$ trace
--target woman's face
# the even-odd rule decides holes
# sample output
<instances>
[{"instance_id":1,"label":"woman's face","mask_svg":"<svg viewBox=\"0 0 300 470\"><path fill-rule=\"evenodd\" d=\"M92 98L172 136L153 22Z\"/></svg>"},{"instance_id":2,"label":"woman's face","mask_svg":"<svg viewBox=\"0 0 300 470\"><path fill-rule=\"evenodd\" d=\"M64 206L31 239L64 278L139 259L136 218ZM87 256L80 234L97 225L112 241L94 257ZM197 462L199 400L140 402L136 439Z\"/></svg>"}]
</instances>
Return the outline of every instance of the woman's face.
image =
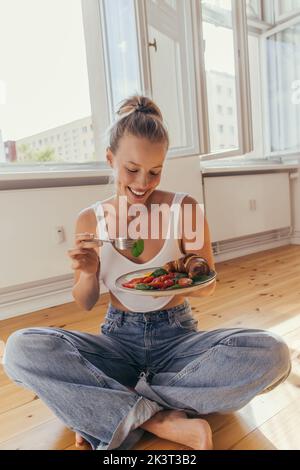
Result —
<instances>
[{"instance_id":1,"label":"woman's face","mask_svg":"<svg viewBox=\"0 0 300 470\"><path fill-rule=\"evenodd\" d=\"M144 138L128 135L124 135L120 141L116 154L113 154L109 148L107 150L107 160L114 171L115 183L118 196L127 196L127 200L129 204L141 203L145 204L150 195L160 183L161 175L166 153L166 145L161 143L153 143ZM134 191L141 193L140 195L134 194Z\"/></svg>"}]
</instances>

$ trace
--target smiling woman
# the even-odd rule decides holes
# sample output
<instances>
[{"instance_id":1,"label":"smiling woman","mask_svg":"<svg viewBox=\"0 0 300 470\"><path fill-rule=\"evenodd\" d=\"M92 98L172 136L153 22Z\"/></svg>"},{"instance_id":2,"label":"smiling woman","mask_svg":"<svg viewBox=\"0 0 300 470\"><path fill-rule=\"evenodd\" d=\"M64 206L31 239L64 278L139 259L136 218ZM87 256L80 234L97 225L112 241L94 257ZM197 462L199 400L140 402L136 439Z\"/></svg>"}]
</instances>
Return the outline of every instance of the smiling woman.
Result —
<instances>
[{"instance_id":1,"label":"smiling woman","mask_svg":"<svg viewBox=\"0 0 300 470\"><path fill-rule=\"evenodd\" d=\"M194 255L184 252L188 247L188 238L180 234L180 214L183 202L191 203L193 208L190 218L196 220L198 205L190 195L182 192L171 193L156 189L161 179L156 169L163 166L168 143L168 137L158 109L148 97L136 96L129 99L121 108L127 112L115 125L107 155L108 161L115 173L116 194L108 201L99 201L80 212L76 224L76 250L71 250L76 262L73 296L80 307L90 311L99 299L101 278L109 290L110 301L100 335L58 328L35 327L16 331L10 336L6 345L4 366L6 372L16 383L34 391L63 422L91 445L94 450L131 449L143 435L144 430L198 450L212 449L212 432L207 421L198 416L215 412L224 413L242 408L257 394L272 389L288 376L290 369L289 351L284 341L276 335L262 330L232 328L209 331L199 331L187 298L170 292L170 296L155 299L121 291L116 284L118 277L136 270L138 265L153 274L153 267L170 267L172 261L179 260L175 267L181 269L181 260L190 274L206 271L214 265L207 221L204 218L204 243L198 246L195 254L207 259L196 265ZM104 205L110 205L116 208L118 199L125 196L130 207L135 206L137 199L132 190L144 193L139 196L147 208L151 208L151 203L165 203L170 207L166 240L146 238L145 249L138 264L126 251L121 253L110 243L103 243L99 250L85 245L96 232L100 239L108 237L113 220L105 218ZM127 226L128 220L117 210L114 216ZM185 278L184 285L192 281ZM162 273L154 268L154 274Z\"/></svg>"},{"instance_id":2,"label":"smiling woman","mask_svg":"<svg viewBox=\"0 0 300 470\"><path fill-rule=\"evenodd\" d=\"M124 195L128 197L129 204L143 201L144 205L160 182L161 172L169 145L169 138L167 130L164 125L162 115L158 107L151 99L144 96L132 96L123 102L117 113L119 118L111 127L109 131L110 139L106 157L109 164L113 170L117 192L118 196Z\"/></svg>"}]
</instances>

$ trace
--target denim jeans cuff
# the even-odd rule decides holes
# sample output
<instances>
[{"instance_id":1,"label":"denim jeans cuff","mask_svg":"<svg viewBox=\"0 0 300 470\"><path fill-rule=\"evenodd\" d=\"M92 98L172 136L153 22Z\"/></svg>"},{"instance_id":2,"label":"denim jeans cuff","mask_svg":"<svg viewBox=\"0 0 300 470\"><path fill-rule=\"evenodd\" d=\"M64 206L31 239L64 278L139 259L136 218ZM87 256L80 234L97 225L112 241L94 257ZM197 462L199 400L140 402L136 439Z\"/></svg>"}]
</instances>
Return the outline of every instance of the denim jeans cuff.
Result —
<instances>
[{"instance_id":1,"label":"denim jeans cuff","mask_svg":"<svg viewBox=\"0 0 300 470\"><path fill-rule=\"evenodd\" d=\"M143 429L139 428L139 426L149 419L159 411L163 409L159 404L143 397L139 397L137 401L130 411L119 423L113 434L112 438L108 444L104 444L102 443L98 445L97 450L111 450L109 449L127 450L133 447L140 439L144 433Z\"/></svg>"}]
</instances>

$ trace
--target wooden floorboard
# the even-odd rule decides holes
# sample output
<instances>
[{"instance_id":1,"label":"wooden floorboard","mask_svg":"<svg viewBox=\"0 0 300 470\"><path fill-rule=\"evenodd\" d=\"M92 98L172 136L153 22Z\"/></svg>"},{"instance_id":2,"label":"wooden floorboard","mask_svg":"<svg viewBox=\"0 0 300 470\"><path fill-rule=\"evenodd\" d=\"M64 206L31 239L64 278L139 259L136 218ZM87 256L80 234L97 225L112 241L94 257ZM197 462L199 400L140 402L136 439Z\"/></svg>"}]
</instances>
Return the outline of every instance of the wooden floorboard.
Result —
<instances>
[{"instance_id":1,"label":"wooden floorboard","mask_svg":"<svg viewBox=\"0 0 300 470\"><path fill-rule=\"evenodd\" d=\"M193 314L199 321L199 330L209 330L226 327L245 327L266 329L282 335L289 345L293 361L293 369L286 382L267 394L260 395L238 412L225 415L211 414L207 418L213 430L214 449L300 449L300 368L300 246L287 246L262 252L217 264L218 279L217 288L213 296L206 298L190 298ZM32 391L14 385L0 366L0 449L58 449L75 450L74 435ZM97 334L106 312L108 301L108 294L103 294L91 312L83 312L74 302L5 320L0 322L0 339L6 341L9 335L16 330L33 326L47 326L87 332ZM173 442L160 439L146 431L134 449L180 450L189 448Z\"/></svg>"}]
</instances>

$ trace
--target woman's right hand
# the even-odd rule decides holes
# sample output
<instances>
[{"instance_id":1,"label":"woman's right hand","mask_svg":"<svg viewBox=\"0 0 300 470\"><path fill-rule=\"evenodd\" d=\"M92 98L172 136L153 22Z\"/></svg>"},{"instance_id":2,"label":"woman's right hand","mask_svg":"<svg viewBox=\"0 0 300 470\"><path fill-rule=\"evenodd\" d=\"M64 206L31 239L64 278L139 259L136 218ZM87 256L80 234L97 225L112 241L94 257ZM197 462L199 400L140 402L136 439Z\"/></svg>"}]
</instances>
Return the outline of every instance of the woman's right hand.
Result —
<instances>
[{"instance_id":1,"label":"woman's right hand","mask_svg":"<svg viewBox=\"0 0 300 470\"><path fill-rule=\"evenodd\" d=\"M103 244L103 242L93 242L94 234L86 233L77 233L75 241L75 248L68 251L68 255L72 260L72 269L89 275L94 274L96 275L99 267L100 259L99 261L100 248ZM99 253L98 255L97 248L99 246Z\"/></svg>"}]
</instances>

